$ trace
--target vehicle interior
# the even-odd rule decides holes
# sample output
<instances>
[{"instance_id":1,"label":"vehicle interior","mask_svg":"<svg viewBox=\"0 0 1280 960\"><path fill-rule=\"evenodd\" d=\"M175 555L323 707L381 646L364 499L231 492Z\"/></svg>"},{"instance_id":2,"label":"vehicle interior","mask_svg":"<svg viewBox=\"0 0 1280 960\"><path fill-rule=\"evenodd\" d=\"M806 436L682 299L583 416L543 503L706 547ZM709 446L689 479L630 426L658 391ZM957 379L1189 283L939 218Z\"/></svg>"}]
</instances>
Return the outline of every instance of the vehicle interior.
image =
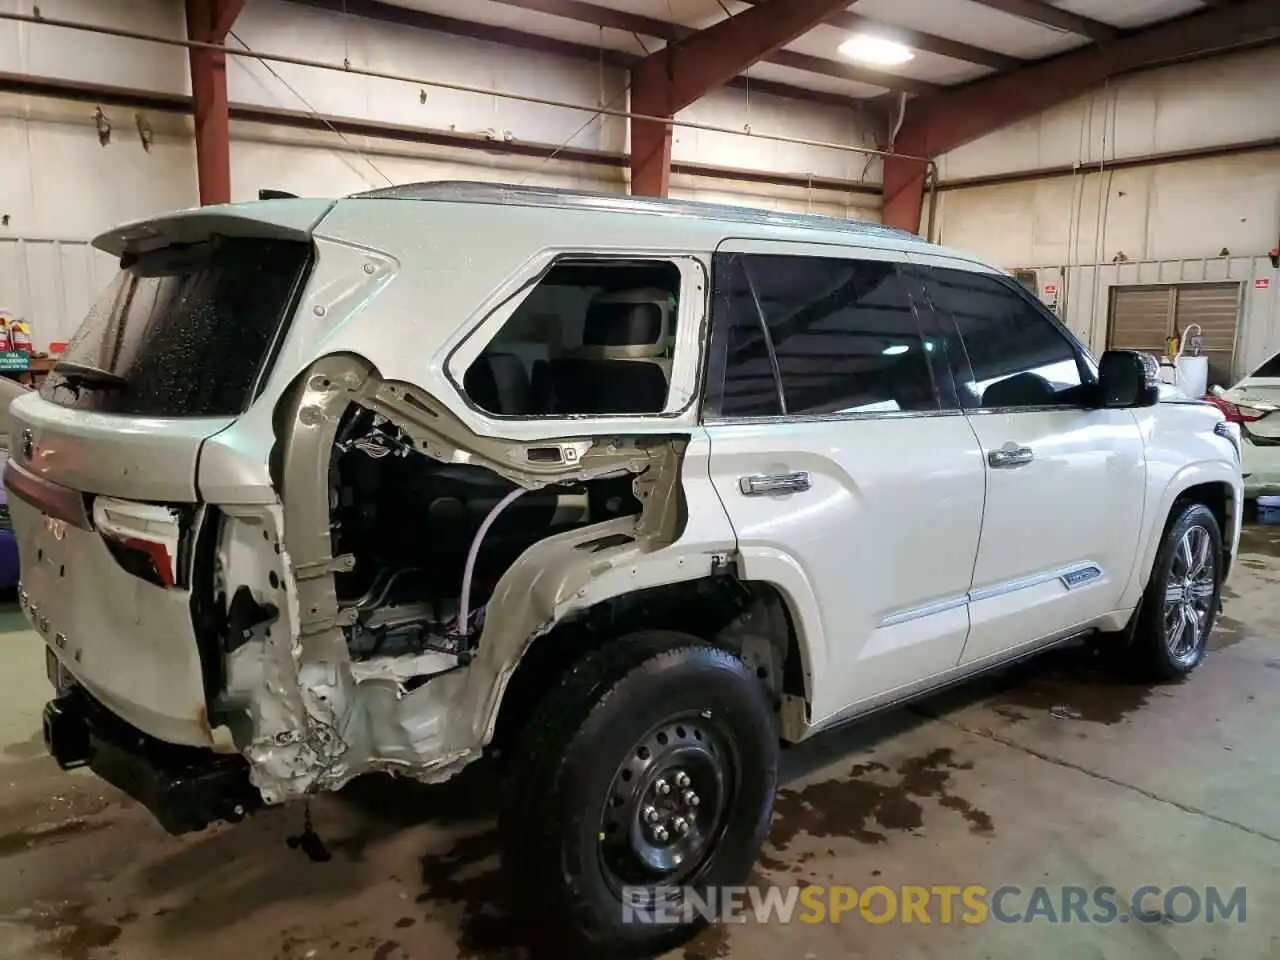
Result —
<instances>
[{"instance_id":1,"label":"vehicle interior","mask_svg":"<svg viewBox=\"0 0 1280 960\"><path fill-rule=\"evenodd\" d=\"M480 465L444 463L426 457L392 424L365 408L353 407L340 429L331 461L330 494L334 555L349 553L356 558L355 570L338 576L339 601L359 608L359 620L348 633L354 659L412 654L431 649L455 650L461 640L478 630L486 602L503 573L527 548L548 536L641 512L630 474L527 491ZM575 263L554 266L466 373L463 386L470 399L487 412L512 417L661 412L667 400L680 272L670 263ZM468 600L468 623L458 623L461 587L469 555L473 555Z\"/></svg>"},{"instance_id":2,"label":"vehicle interior","mask_svg":"<svg viewBox=\"0 0 1280 960\"><path fill-rule=\"evenodd\" d=\"M468 370L463 385L467 396L485 412L504 417L540 417L601 414L651 414L663 411L668 395L680 279L679 271L672 263L637 261L566 261L553 266Z\"/></svg>"}]
</instances>

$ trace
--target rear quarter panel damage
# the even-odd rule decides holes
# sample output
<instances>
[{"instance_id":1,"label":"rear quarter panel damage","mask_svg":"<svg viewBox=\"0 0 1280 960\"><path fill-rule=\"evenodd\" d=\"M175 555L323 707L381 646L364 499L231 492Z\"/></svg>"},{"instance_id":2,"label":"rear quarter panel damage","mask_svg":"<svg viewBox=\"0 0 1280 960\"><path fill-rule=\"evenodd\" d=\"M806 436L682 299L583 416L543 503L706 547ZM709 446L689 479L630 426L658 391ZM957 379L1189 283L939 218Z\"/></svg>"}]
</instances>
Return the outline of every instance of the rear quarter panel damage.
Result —
<instances>
[{"instance_id":1,"label":"rear quarter panel damage","mask_svg":"<svg viewBox=\"0 0 1280 960\"><path fill-rule=\"evenodd\" d=\"M709 576L716 558L732 550L735 541L724 510L708 479L706 438L695 427L664 435L620 436L582 435L518 442L476 436L440 402L408 385L384 382L363 358L345 354L324 357L305 371L283 401L277 418L280 505L249 507L228 517L228 536L242 545L228 577L228 597L239 582L251 584L256 600L278 607L278 619L261 625L232 653L228 696L250 719L238 733L238 745L250 761L254 781L269 804L316 790L336 789L356 775L375 770L397 771L426 781L445 779L479 755L492 734L505 685L529 645L572 612L631 591ZM640 514L551 536L534 544L504 573L488 603L483 628L470 656L448 664L432 653L431 679L411 690L405 687L405 663L351 660L344 631L355 611L340 609L333 574L352 559L332 556L327 470L340 419L353 402L370 408L406 431L421 454L443 462L479 464L530 490L565 480L580 481L624 472L637 476L633 488L642 505ZM563 452L557 464L528 451L552 446ZM602 548L578 549L615 533L630 535Z\"/></svg>"}]
</instances>

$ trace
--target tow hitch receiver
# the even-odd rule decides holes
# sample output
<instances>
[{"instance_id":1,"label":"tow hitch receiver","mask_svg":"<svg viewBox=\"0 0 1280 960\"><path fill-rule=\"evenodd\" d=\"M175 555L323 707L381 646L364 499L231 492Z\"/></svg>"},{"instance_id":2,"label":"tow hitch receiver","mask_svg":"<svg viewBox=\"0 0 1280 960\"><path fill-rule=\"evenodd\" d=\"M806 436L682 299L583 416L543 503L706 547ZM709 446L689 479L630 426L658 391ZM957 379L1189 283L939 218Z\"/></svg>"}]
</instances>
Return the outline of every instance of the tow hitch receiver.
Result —
<instances>
[{"instance_id":1,"label":"tow hitch receiver","mask_svg":"<svg viewBox=\"0 0 1280 960\"><path fill-rule=\"evenodd\" d=\"M46 703L43 714L44 739L49 752L63 770L84 766L147 808L167 831L174 835L201 830L217 820L237 822L262 805L261 795L249 780L247 763L239 756L222 756L205 749L177 746L153 739L108 713L81 690L74 690Z\"/></svg>"}]
</instances>

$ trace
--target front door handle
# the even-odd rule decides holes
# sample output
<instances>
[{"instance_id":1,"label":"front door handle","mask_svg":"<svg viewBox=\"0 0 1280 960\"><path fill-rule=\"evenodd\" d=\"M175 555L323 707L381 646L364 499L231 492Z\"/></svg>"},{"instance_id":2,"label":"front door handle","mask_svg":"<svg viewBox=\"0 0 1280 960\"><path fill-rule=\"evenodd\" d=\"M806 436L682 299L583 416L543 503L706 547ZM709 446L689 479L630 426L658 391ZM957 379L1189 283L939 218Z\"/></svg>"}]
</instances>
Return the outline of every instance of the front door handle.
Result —
<instances>
[{"instance_id":1,"label":"front door handle","mask_svg":"<svg viewBox=\"0 0 1280 960\"><path fill-rule=\"evenodd\" d=\"M811 486L810 478L808 472L795 472L778 474L746 476L739 479L740 490L744 496L757 496L803 492L809 490Z\"/></svg>"},{"instance_id":2,"label":"front door handle","mask_svg":"<svg viewBox=\"0 0 1280 960\"><path fill-rule=\"evenodd\" d=\"M999 449L988 451L987 458L991 468L1013 468L1025 465L1032 462L1034 458L1034 451L1029 447L1022 446L1009 442Z\"/></svg>"}]
</instances>

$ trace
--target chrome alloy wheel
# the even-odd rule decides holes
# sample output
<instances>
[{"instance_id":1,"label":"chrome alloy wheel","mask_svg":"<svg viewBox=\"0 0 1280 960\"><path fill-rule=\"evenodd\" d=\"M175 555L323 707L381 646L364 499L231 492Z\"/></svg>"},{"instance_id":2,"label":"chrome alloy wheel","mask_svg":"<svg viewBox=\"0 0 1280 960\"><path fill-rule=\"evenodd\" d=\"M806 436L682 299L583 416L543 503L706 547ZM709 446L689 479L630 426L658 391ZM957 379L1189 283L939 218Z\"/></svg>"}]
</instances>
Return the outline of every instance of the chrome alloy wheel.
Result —
<instances>
[{"instance_id":1,"label":"chrome alloy wheel","mask_svg":"<svg viewBox=\"0 0 1280 960\"><path fill-rule=\"evenodd\" d=\"M1211 620L1212 605L1216 591L1216 561L1212 554L1212 540L1208 529L1195 524L1185 531L1175 550L1165 587L1164 610L1165 641L1172 658L1180 664L1190 663L1197 658Z\"/></svg>"}]
</instances>

